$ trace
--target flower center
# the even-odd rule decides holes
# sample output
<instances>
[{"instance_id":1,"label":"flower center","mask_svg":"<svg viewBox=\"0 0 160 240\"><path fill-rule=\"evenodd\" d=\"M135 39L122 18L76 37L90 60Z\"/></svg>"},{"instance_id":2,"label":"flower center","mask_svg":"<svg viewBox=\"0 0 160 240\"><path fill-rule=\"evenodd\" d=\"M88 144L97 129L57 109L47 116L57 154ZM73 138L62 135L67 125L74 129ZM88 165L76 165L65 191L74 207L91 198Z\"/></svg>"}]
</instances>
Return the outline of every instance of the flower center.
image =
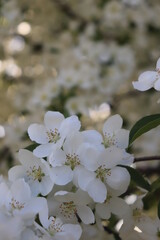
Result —
<instances>
[{"instance_id":1,"label":"flower center","mask_svg":"<svg viewBox=\"0 0 160 240\"><path fill-rule=\"evenodd\" d=\"M105 181L107 172L108 172L108 168L107 170L104 166L102 166L98 167L99 168L95 171L96 175L96 178L99 178L103 183Z\"/></svg>"},{"instance_id":2,"label":"flower center","mask_svg":"<svg viewBox=\"0 0 160 240\"><path fill-rule=\"evenodd\" d=\"M157 68L156 71L157 72L155 81L157 81L160 77L160 68Z\"/></svg>"},{"instance_id":3,"label":"flower center","mask_svg":"<svg viewBox=\"0 0 160 240\"><path fill-rule=\"evenodd\" d=\"M18 209L16 210L20 210L24 208L24 202L23 204L18 201L15 200L17 199L12 198L10 204L10 205L12 209L13 210Z\"/></svg>"},{"instance_id":4,"label":"flower center","mask_svg":"<svg viewBox=\"0 0 160 240\"><path fill-rule=\"evenodd\" d=\"M133 218L136 220L140 221L142 217L142 213L140 209L136 208L133 210Z\"/></svg>"},{"instance_id":5,"label":"flower center","mask_svg":"<svg viewBox=\"0 0 160 240\"><path fill-rule=\"evenodd\" d=\"M71 219L76 215L77 211L76 206L73 201L69 201L71 202L63 202L60 206L60 211L63 216L67 219Z\"/></svg>"},{"instance_id":6,"label":"flower center","mask_svg":"<svg viewBox=\"0 0 160 240\"><path fill-rule=\"evenodd\" d=\"M66 165L70 166L73 171L74 169L77 165L80 165L80 161L78 155L77 156L74 152L74 154L67 154L66 156L66 160L65 165Z\"/></svg>"},{"instance_id":7,"label":"flower center","mask_svg":"<svg viewBox=\"0 0 160 240\"><path fill-rule=\"evenodd\" d=\"M52 218L51 220L51 224L49 225L48 230L51 236L54 236L55 234L56 233L64 231L62 229L62 223L58 221L57 222L55 218Z\"/></svg>"},{"instance_id":8,"label":"flower center","mask_svg":"<svg viewBox=\"0 0 160 240\"><path fill-rule=\"evenodd\" d=\"M48 137L49 143L56 143L60 138L60 133L59 133L57 128L55 128L54 131L50 129L50 131L47 131L47 135Z\"/></svg>"},{"instance_id":9,"label":"flower center","mask_svg":"<svg viewBox=\"0 0 160 240\"><path fill-rule=\"evenodd\" d=\"M107 197L107 199L105 201L106 204L109 204L112 198L112 196L108 194Z\"/></svg>"},{"instance_id":10,"label":"flower center","mask_svg":"<svg viewBox=\"0 0 160 240\"><path fill-rule=\"evenodd\" d=\"M114 134L112 135L108 133L105 133L104 136L104 140L103 144L105 148L108 148L109 147L117 144L117 142Z\"/></svg>"},{"instance_id":11,"label":"flower center","mask_svg":"<svg viewBox=\"0 0 160 240\"><path fill-rule=\"evenodd\" d=\"M28 176L33 178L34 181L37 180L40 182L42 181L42 179L45 175L42 171L41 167L39 166L37 169L36 166L33 166L33 168L30 168L32 169L27 171Z\"/></svg>"}]
</instances>

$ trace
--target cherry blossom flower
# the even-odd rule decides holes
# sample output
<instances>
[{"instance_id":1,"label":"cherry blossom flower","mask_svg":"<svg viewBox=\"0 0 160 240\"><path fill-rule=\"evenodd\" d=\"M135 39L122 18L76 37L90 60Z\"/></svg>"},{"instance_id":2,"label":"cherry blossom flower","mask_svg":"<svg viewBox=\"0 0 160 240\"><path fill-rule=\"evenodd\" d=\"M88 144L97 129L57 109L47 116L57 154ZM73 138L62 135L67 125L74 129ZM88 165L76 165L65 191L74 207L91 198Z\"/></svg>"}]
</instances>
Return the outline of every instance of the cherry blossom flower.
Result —
<instances>
[{"instance_id":1,"label":"cherry blossom flower","mask_svg":"<svg viewBox=\"0 0 160 240\"><path fill-rule=\"evenodd\" d=\"M79 131L81 125L79 120L77 116L72 116L65 119L63 115L61 113L48 111L45 115L44 120L44 125L38 124L31 124L28 129L28 133L31 140L36 142L41 145L37 147L33 152L37 157L44 157L48 156L57 148L61 148L62 144L69 133L69 135L76 131Z\"/></svg>"},{"instance_id":2,"label":"cherry blossom flower","mask_svg":"<svg viewBox=\"0 0 160 240\"><path fill-rule=\"evenodd\" d=\"M53 213L51 214L55 215L60 218L64 221L70 223L77 223L80 218L82 222L86 224L89 224L94 223L94 215L92 211L87 205L91 202L91 198L89 197L87 193L79 189L75 193L64 191L60 191L56 193L55 193L53 202L52 203L54 207L53 209Z\"/></svg>"},{"instance_id":3,"label":"cherry blossom flower","mask_svg":"<svg viewBox=\"0 0 160 240\"><path fill-rule=\"evenodd\" d=\"M52 189L54 184L50 176L50 169L49 165L45 160L41 159L39 159L33 155L33 153L27 150L24 149L19 151L19 161L20 161L22 165L15 166L10 169L8 173L9 179L10 181L14 181L19 178L24 178L27 183L29 184L33 195L36 196L39 194L41 194L44 196L48 194Z\"/></svg>"},{"instance_id":4,"label":"cherry blossom flower","mask_svg":"<svg viewBox=\"0 0 160 240\"><path fill-rule=\"evenodd\" d=\"M103 143L105 147L106 148L112 146L116 146L120 148L125 149L128 147L129 139L129 131L122 128L123 121L120 115L116 114L108 118L104 124L103 129L103 134L104 138L103 139Z\"/></svg>"},{"instance_id":5,"label":"cherry blossom flower","mask_svg":"<svg viewBox=\"0 0 160 240\"><path fill-rule=\"evenodd\" d=\"M83 162L84 168L81 168L77 174L77 179L79 187L83 190L88 192L89 196L96 202L98 202L102 203L106 200L107 194L107 186L121 192L121 194L125 192L130 182L130 176L127 170L121 167L117 166L122 161L123 157L123 150L120 149L113 146L104 150L99 152L99 151L94 150L94 153L92 154L92 158L90 158L90 153L92 152L93 146L86 145L83 150L84 152L83 159L82 157L81 162Z\"/></svg>"}]
</instances>

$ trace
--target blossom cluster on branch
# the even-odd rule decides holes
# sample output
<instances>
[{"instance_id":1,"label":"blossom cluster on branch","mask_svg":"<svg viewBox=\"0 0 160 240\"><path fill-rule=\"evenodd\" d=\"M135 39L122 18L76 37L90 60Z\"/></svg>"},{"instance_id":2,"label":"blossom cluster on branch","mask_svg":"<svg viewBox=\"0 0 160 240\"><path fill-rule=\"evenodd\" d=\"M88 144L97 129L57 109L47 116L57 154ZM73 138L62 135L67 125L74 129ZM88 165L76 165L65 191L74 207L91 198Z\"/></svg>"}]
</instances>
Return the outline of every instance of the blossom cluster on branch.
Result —
<instances>
[{"instance_id":1,"label":"blossom cluster on branch","mask_svg":"<svg viewBox=\"0 0 160 240\"><path fill-rule=\"evenodd\" d=\"M142 215L141 211L143 207L142 197L136 198L132 205L127 204L127 198L123 200L122 196L127 190L130 183L130 175L125 166L129 166L133 163L134 157L126 151L129 143L129 131L122 128L123 119L117 114L111 117L104 123L102 134L95 130L90 130L80 131L81 124L77 116L73 116L66 118L59 112L48 111L44 117L44 124L31 124L28 129L28 133L31 140L37 143L33 153L27 149L21 149L18 154L21 165L13 166L8 173L8 181L1 179L0 188L0 232L4 239L8 239L25 240L29 239L60 240L68 240L89 239L83 232L84 228L89 227L100 228L101 220L109 220L113 214L120 220L124 222L119 231L122 239L127 239L128 231L134 239L140 235L147 236L148 224L155 225L155 221ZM158 231L158 221L157 226L151 234L152 238ZM152 239L148 237L144 239Z\"/></svg>"}]
</instances>

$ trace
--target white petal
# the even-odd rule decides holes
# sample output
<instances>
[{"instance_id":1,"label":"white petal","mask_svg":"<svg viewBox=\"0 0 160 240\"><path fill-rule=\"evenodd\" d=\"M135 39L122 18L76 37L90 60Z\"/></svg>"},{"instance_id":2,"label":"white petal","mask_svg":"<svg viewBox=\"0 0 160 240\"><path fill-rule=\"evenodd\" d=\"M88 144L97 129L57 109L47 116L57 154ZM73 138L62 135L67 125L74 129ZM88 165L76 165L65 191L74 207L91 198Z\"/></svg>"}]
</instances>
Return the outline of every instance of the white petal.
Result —
<instances>
[{"instance_id":1,"label":"white petal","mask_svg":"<svg viewBox=\"0 0 160 240\"><path fill-rule=\"evenodd\" d=\"M86 190L87 190L88 193L92 199L96 202L102 203L106 200L107 194L107 189L104 183L102 182L98 179L95 179L89 183Z\"/></svg>"},{"instance_id":2,"label":"white petal","mask_svg":"<svg viewBox=\"0 0 160 240\"><path fill-rule=\"evenodd\" d=\"M55 193L54 196L55 199L60 202L70 202L72 200L73 202L75 193L70 192L66 191L59 191Z\"/></svg>"},{"instance_id":3,"label":"white petal","mask_svg":"<svg viewBox=\"0 0 160 240\"><path fill-rule=\"evenodd\" d=\"M19 179L17 180L12 184L11 189L10 188L13 198L15 199L21 203L24 203L30 200L31 196L31 191L29 185L23 180L25 179Z\"/></svg>"},{"instance_id":4,"label":"white petal","mask_svg":"<svg viewBox=\"0 0 160 240\"><path fill-rule=\"evenodd\" d=\"M82 230L80 226L81 225L75 224L64 224L62 227L63 231L67 232L65 233L71 233L69 234L73 235L74 239L73 237L74 240L79 240L81 236L82 232Z\"/></svg>"},{"instance_id":5,"label":"white petal","mask_svg":"<svg viewBox=\"0 0 160 240\"><path fill-rule=\"evenodd\" d=\"M35 156L34 157L33 153L28 150L24 149L20 149L18 154L19 160L24 167L26 168L30 167L30 165L32 166L39 163L39 159Z\"/></svg>"},{"instance_id":6,"label":"white petal","mask_svg":"<svg viewBox=\"0 0 160 240\"><path fill-rule=\"evenodd\" d=\"M111 174L110 174L107 176L107 180L106 181L108 185L112 188L116 190L121 190L125 192L127 189L129 185L130 181L130 176L128 172L125 168L120 167L116 167L110 170Z\"/></svg>"},{"instance_id":7,"label":"white petal","mask_svg":"<svg viewBox=\"0 0 160 240\"><path fill-rule=\"evenodd\" d=\"M102 204L104 203L100 204L99 203L97 204L96 205L96 213L103 219L109 219L111 215L111 212L108 204Z\"/></svg>"},{"instance_id":8,"label":"white petal","mask_svg":"<svg viewBox=\"0 0 160 240\"><path fill-rule=\"evenodd\" d=\"M158 91L160 91L160 77L154 84L154 88Z\"/></svg>"},{"instance_id":9,"label":"white petal","mask_svg":"<svg viewBox=\"0 0 160 240\"><path fill-rule=\"evenodd\" d=\"M86 191L88 184L95 179L95 173L88 170L84 168L82 169L80 169L78 173L78 184L81 189L85 191Z\"/></svg>"},{"instance_id":10,"label":"white petal","mask_svg":"<svg viewBox=\"0 0 160 240\"><path fill-rule=\"evenodd\" d=\"M75 204L80 205L86 205L92 202L92 200L89 196L88 193L80 189L79 188L75 194L74 200Z\"/></svg>"},{"instance_id":11,"label":"white petal","mask_svg":"<svg viewBox=\"0 0 160 240\"><path fill-rule=\"evenodd\" d=\"M63 148L66 154L72 154L76 153L79 147L83 142L83 138L81 133L79 132L75 132L74 134L70 135L67 137L65 142L63 146Z\"/></svg>"},{"instance_id":12,"label":"white petal","mask_svg":"<svg viewBox=\"0 0 160 240\"><path fill-rule=\"evenodd\" d=\"M48 209L47 200L45 198L41 197L35 197L37 198L32 198L21 212L25 215L25 214L28 215L33 215L33 214L35 215L39 213L40 222L41 222L44 227L48 221Z\"/></svg>"},{"instance_id":13,"label":"white petal","mask_svg":"<svg viewBox=\"0 0 160 240\"><path fill-rule=\"evenodd\" d=\"M46 128L42 125L38 124L31 124L28 129L28 133L31 140L36 142L40 144L46 144L48 141L48 137L46 132Z\"/></svg>"},{"instance_id":14,"label":"white petal","mask_svg":"<svg viewBox=\"0 0 160 240\"><path fill-rule=\"evenodd\" d=\"M3 204L4 206L6 202L6 198L7 196L10 197L8 196L9 190L9 189L6 183L4 182L3 181L0 185L0 206L1 208Z\"/></svg>"},{"instance_id":15,"label":"white petal","mask_svg":"<svg viewBox=\"0 0 160 240\"><path fill-rule=\"evenodd\" d=\"M64 116L59 112L55 112L49 111L45 114L44 119L44 123L48 130L49 129L53 130L56 129L54 128L59 129L60 125L64 119Z\"/></svg>"},{"instance_id":16,"label":"white petal","mask_svg":"<svg viewBox=\"0 0 160 240\"><path fill-rule=\"evenodd\" d=\"M112 133L116 130L117 130L121 129L123 122L123 121L120 115L116 114L117 115L114 115L108 118L106 122L104 123L103 130L104 136L105 134L106 133Z\"/></svg>"},{"instance_id":17,"label":"white petal","mask_svg":"<svg viewBox=\"0 0 160 240\"><path fill-rule=\"evenodd\" d=\"M19 178L24 178L26 174L26 172L23 166L19 165L21 166L15 166L10 169L9 169L8 173L8 177L10 181L14 181Z\"/></svg>"},{"instance_id":18,"label":"white petal","mask_svg":"<svg viewBox=\"0 0 160 240\"><path fill-rule=\"evenodd\" d=\"M117 142L116 146L122 148L122 149L126 149L128 147L129 141L129 131L124 129L120 129L120 130L116 132L116 140Z\"/></svg>"},{"instance_id":19,"label":"white petal","mask_svg":"<svg viewBox=\"0 0 160 240\"><path fill-rule=\"evenodd\" d=\"M81 165L78 165L74 168L73 173L73 180L72 181L74 185L78 188L79 187L78 180L79 174L81 174L80 170L85 168Z\"/></svg>"},{"instance_id":20,"label":"white petal","mask_svg":"<svg viewBox=\"0 0 160 240\"><path fill-rule=\"evenodd\" d=\"M99 166L98 162L99 158L98 159L99 155L99 151L95 148L95 146L89 143L83 143L80 147L78 151L78 153L80 160L81 164L85 166L88 170L95 171L98 167Z\"/></svg>"},{"instance_id":21,"label":"white petal","mask_svg":"<svg viewBox=\"0 0 160 240\"><path fill-rule=\"evenodd\" d=\"M114 214L120 217L121 218L125 215L128 210L129 212L129 207L126 202L122 199L117 197L113 197L110 202L110 208L113 214Z\"/></svg>"},{"instance_id":22,"label":"white petal","mask_svg":"<svg viewBox=\"0 0 160 240\"><path fill-rule=\"evenodd\" d=\"M123 158L123 150L118 148L114 146L112 146L108 148L103 150L102 154L100 156L101 161L101 165L103 165L108 169L110 169L114 167L119 164L120 164L120 163Z\"/></svg>"},{"instance_id":23,"label":"white petal","mask_svg":"<svg viewBox=\"0 0 160 240\"><path fill-rule=\"evenodd\" d=\"M160 57L157 61L156 65L156 69L160 69Z\"/></svg>"},{"instance_id":24,"label":"white petal","mask_svg":"<svg viewBox=\"0 0 160 240\"><path fill-rule=\"evenodd\" d=\"M44 196L48 195L51 191L53 187L54 183L53 182L49 176L46 176L46 178L45 176L43 180L40 184L40 193Z\"/></svg>"},{"instance_id":25,"label":"white petal","mask_svg":"<svg viewBox=\"0 0 160 240\"><path fill-rule=\"evenodd\" d=\"M94 130L87 130L82 132L82 136L84 137L84 141L90 143L94 145L99 145L101 144L103 140L101 135L98 131Z\"/></svg>"},{"instance_id":26,"label":"white petal","mask_svg":"<svg viewBox=\"0 0 160 240\"><path fill-rule=\"evenodd\" d=\"M78 215L82 221L83 223L87 224L91 224L95 222L95 220L94 215L92 211L89 207L85 206L76 206Z\"/></svg>"},{"instance_id":27,"label":"white petal","mask_svg":"<svg viewBox=\"0 0 160 240\"><path fill-rule=\"evenodd\" d=\"M32 194L32 196L36 197L36 195L37 197L39 193L40 195L41 190L40 183L37 181L33 181L30 183L30 187Z\"/></svg>"},{"instance_id":28,"label":"white petal","mask_svg":"<svg viewBox=\"0 0 160 240\"><path fill-rule=\"evenodd\" d=\"M155 71L147 71L143 73L139 76L138 81L134 82L132 82L133 85L135 89L142 91L145 91L153 87L154 85L154 81L155 83L157 72Z\"/></svg>"},{"instance_id":29,"label":"white petal","mask_svg":"<svg viewBox=\"0 0 160 240\"><path fill-rule=\"evenodd\" d=\"M71 181L72 181L73 177L73 171L69 168L71 167L66 166L62 166L60 167L56 167L51 169L51 177L54 183L58 185L65 185Z\"/></svg>"},{"instance_id":30,"label":"white petal","mask_svg":"<svg viewBox=\"0 0 160 240\"><path fill-rule=\"evenodd\" d=\"M66 155L62 149L58 149L52 153L49 157L49 162L52 166L53 167L61 166L65 164L66 160Z\"/></svg>"},{"instance_id":31,"label":"white petal","mask_svg":"<svg viewBox=\"0 0 160 240\"><path fill-rule=\"evenodd\" d=\"M65 119L64 120L61 125L59 131L61 135L61 136L66 137L68 135L70 135L76 131L80 131L79 130L81 126L81 124L77 116L72 116L70 117L69 117Z\"/></svg>"},{"instance_id":32,"label":"white petal","mask_svg":"<svg viewBox=\"0 0 160 240\"><path fill-rule=\"evenodd\" d=\"M133 155L128 153L124 151L124 153L122 161L119 163L122 165L131 166L129 165L133 164L134 160L134 156Z\"/></svg>"},{"instance_id":33,"label":"white petal","mask_svg":"<svg viewBox=\"0 0 160 240\"><path fill-rule=\"evenodd\" d=\"M53 143L50 143L42 145L38 146L36 149L35 148L33 152L35 156L40 158L49 156L56 147L57 146Z\"/></svg>"}]
</instances>

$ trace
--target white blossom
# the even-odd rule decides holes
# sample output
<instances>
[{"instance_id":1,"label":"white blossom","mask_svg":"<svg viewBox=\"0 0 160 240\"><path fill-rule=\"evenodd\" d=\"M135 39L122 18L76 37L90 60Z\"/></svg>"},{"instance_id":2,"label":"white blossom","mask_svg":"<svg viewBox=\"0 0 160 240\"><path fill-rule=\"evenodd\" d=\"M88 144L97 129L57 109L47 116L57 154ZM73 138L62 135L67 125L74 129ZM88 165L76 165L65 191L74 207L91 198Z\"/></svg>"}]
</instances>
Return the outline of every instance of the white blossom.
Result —
<instances>
[{"instance_id":1,"label":"white blossom","mask_svg":"<svg viewBox=\"0 0 160 240\"><path fill-rule=\"evenodd\" d=\"M28 129L28 133L31 140L36 142L41 145L37 147L33 152L37 157L44 157L48 156L57 148L61 148L62 145L67 135L79 130L81 126L77 116L72 116L65 119L64 120L64 116L61 113L48 111L45 115L44 120L44 125L38 124L31 124Z\"/></svg>"},{"instance_id":2,"label":"white blossom","mask_svg":"<svg viewBox=\"0 0 160 240\"><path fill-rule=\"evenodd\" d=\"M83 223L88 224L94 223L94 215L91 209L87 205L91 202L91 198L89 197L87 193L79 189L75 193L64 191L60 191L56 193L55 192L53 203L54 208L52 214L55 215L60 218L65 222L72 223L77 223L79 217Z\"/></svg>"},{"instance_id":3,"label":"white blossom","mask_svg":"<svg viewBox=\"0 0 160 240\"><path fill-rule=\"evenodd\" d=\"M19 178L24 178L27 183L29 184L33 195L36 196L39 194L41 194L44 196L48 194L52 189L54 184L50 176L50 168L48 162L43 159L39 159L33 155L33 153L27 150L23 149L19 151L19 161L20 161L22 165L15 166L10 169L8 173L10 181L14 181Z\"/></svg>"},{"instance_id":4,"label":"white blossom","mask_svg":"<svg viewBox=\"0 0 160 240\"><path fill-rule=\"evenodd\" d=\"M128 147L129 139L129 131L122 128L123 121L120 115L116 114L108 118L104 124L103 129L103 143L106 148L112 146L116 146L120 148L125 149Z\"/></svg>"},{"instance_id":5,"label":"white blossom","mask_svg":"<svg viewBox=\"0 0 160 240\"><path fill-rule=\"evenodd\" d=\"M130 180L130 176L127 170L121 167L117 166L122 161L123 157L123 151L120 149L113 146L102 151L98 151L94 149L92 145L86 144L83 149L84 154L82 158L81 157L81 162L83 162L84 168L81 168L77 174L78 184L81 189L88 192L88 194L92 197L95 202L99 202L101 203L105 201L107 196L107 186L112 188L121 192L121 194L125 192L128 187Z\"/></svg>"}]
</instances>

